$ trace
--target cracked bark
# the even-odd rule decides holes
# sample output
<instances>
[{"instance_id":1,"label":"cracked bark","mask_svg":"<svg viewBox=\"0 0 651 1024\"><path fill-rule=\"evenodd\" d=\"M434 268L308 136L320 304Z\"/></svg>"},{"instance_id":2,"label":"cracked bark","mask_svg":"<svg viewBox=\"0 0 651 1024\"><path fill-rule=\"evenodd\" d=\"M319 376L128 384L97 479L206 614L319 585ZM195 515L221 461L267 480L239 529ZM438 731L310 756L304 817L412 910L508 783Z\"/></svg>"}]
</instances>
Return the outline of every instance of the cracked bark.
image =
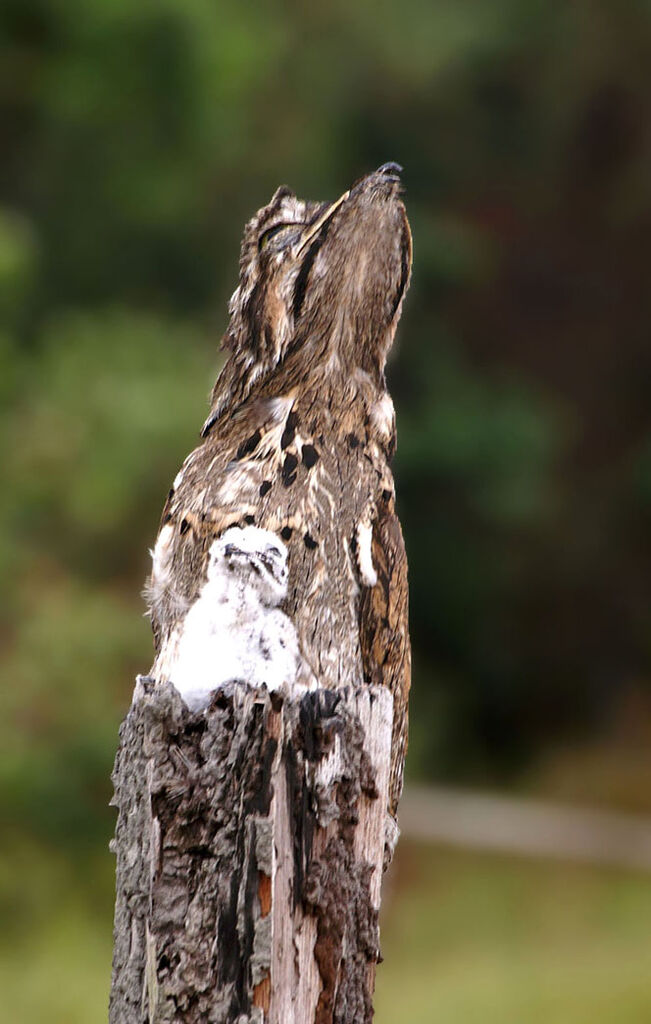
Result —
<instances>
[{"instance_id":1,"label":"cracked bark","mask_svg":"<svg viewBox=\"0 0 651 1024\"><path fill-rule=\"evenodd\" d=\"M293 698L237 684L216 692L206 713L190 713L172 686L139 677L132 706L122 726L113 777L118 818L113 848L117 858L113 972L109 1024L363 1024L372 1020L372 996L379 951L378 922L390 761L392 698L388 689L373 687L337 692L320 690Z\"/></svg>"}]
</instances>

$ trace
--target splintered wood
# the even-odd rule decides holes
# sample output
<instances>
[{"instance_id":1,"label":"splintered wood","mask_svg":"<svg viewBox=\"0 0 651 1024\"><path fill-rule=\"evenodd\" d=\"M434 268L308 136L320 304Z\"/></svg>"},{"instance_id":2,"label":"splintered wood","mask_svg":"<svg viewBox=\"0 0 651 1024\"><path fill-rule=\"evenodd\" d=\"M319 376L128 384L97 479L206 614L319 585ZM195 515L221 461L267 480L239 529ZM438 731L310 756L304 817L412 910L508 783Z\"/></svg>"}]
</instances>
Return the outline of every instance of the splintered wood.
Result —
<instances>
[{"instance_id":1,"label":"splintered wood","mask_svg":"<svg viewBox=\"0 0 651 1024\"><path fill-rule=\"evenodd\" d=\"M206 713L190 713L172 686L140 677L131 708L122 727L113 779L119 815L113 847L118 859L110 1024L363 1024L372 1020L372 997L379 946L378 916L385 840L392 720L392 695L380 686L340 692L319 690L291 698L236 684L216 693Z\"/></svg>"}]
</instances>

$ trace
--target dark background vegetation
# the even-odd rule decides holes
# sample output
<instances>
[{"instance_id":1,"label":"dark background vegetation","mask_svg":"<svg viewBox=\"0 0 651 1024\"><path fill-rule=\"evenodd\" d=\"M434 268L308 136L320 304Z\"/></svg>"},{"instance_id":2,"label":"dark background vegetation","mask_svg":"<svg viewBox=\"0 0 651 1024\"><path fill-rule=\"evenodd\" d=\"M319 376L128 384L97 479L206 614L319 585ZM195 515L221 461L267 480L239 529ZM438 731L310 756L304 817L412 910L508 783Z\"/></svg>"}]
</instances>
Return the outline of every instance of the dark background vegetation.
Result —
<instances>
[{"instance_id":1,"label":"dark background vegetation","mask_svg":"<svg viewBox=\"0 0 651 1024\"><path fill-rule=\"evenodd\" d=\"M48 862L43 882L16 888L0 874L0 895L18 928L47 927L51 884L105 910L110 901L108 774L134 674L150 666L150 639L140 594L163 498L205 415L245 220L285 181L305 198L334 198L359 175L390 159L402 163L414 238L414 274L389 375L398 413L397 486L410 561L415 668L410 776L481 785L508 785L645 809L650 806L651 678L650 674L651 382L649 251L651 240L651 7L647 1L425 0L253 4L231 0L5 0L0 9L0 432L3 454L0 499L1 652L0 779L7 864L18 855L26 871Z\"/></svg>"}]
</instances>

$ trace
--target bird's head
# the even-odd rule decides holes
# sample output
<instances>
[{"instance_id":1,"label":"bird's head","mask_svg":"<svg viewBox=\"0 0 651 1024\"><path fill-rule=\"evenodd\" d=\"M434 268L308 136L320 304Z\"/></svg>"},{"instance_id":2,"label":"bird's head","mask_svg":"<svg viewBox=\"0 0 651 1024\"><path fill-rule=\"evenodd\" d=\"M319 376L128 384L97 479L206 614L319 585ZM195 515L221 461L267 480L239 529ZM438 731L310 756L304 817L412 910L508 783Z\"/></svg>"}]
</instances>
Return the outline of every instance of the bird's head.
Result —
<instances>
[{"instance_id":1,"label":"bird's head","mask_svg":"<svg viewBox=\"0 0 651 1024\"><path fill-rule=\"evenodd\" d=\"M288 581L287 548L273 532L252 526L228 528L210 547L207 576L210 582L227 579L230 574L234 574L252 588L259 596L262 604L272 607L279 605L286 595Z\"/></svg>"},{"instance_id":2,"label":"bird's head","mask_svg":"<svg viewBox=\"0 0 651 1024\"><path fill-rule=\"evenodd\" d=\"M258 380L265 379L290 353L301 349L312 362L330 359L348 373L359 367L380 379L395 332L410 274L412 254L411 235L402 198L401 167L389 162L357 182L334 202L301 201L285 186L278 189L267 206L260 210L245 227L240 263L240 281L229 305L230 321L223 344L230 354L220 399L223 408L246 397Z\"/></svg>"}]
</instances>

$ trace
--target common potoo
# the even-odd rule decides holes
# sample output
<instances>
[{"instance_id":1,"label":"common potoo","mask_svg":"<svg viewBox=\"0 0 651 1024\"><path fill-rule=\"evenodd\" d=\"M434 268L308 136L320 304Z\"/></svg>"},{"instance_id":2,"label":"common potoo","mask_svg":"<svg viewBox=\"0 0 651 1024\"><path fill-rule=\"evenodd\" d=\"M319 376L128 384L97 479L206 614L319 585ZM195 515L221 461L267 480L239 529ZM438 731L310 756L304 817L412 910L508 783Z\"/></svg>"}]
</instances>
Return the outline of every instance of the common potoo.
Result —
<instances>
[{"instance_id":1,"label":"common potoo","mask_svg":"<svg viewBox=\"0 0 651 1024\"><path fill-rule=\"evenodd\" d=\"M390 466L395 447L395 417L383 374L410 276L412 250L410 230L401 196L400 167L390 162L357 182L335 202L301 201L285 186L246 225L242 247L239 284L229 304L230 322L222 343L228 357L213 389L210 413L202 429L202 443L184 460L164 507L149 590L157 656L151 674L158 679L174 679L185 622L193 628L195 602L204 600L214 541L235 526L273 534L287 549L288 581L277 623L291 626L310 677L327 689L373 684L388 686L394 697L390 810L395 813L401 790L407 735L407 699L410 682L406 561Z\"/></svg>"}]
</instances>

